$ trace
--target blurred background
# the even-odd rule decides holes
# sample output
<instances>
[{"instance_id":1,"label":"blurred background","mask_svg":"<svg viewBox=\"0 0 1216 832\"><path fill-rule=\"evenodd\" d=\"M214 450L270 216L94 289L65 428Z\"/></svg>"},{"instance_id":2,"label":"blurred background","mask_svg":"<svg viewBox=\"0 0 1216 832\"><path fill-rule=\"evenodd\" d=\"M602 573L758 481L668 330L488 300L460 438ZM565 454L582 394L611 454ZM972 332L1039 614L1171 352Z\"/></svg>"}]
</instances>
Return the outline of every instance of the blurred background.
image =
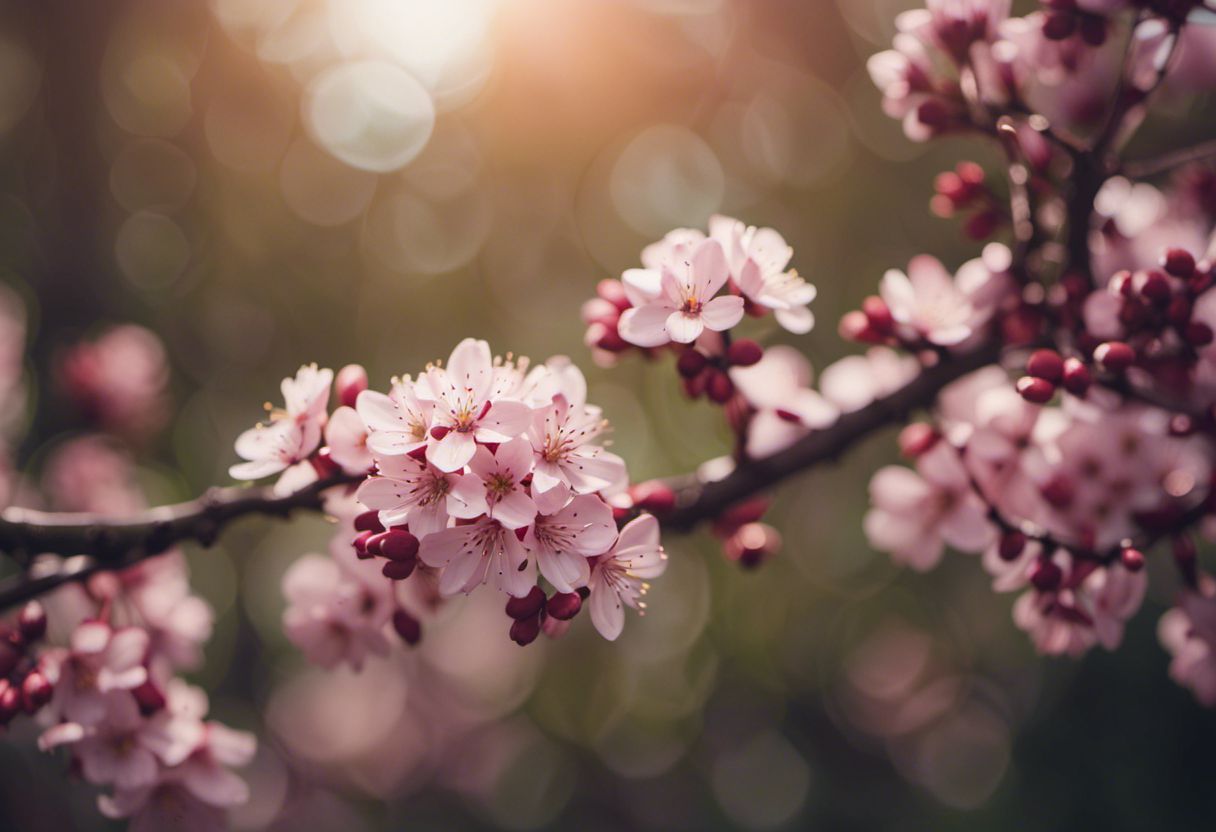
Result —
<instances>
[{"instance_id":1,"label":"blurred background","mask_svg":"<svg viewBox=\"0 0 1216 832\"><path fill-rule=\"evenodd\" d=\"M683 472L730 449L718 412L681 399L671 367L632 359L609 371L592 366L577 311L599 280L633 266L644 243L720 211L780 230L795 248L794 267L819 287L817 331L796 342L820 368L844 353L834 322L874 287L882 272L928 250L954 268L980 248L927 210L934 175L969 157L995 170L994 148L962 140L912 146L882 113L863 61L888 43L905 0L129 0L26 3L0 3L0 273L8 312L26 333L3 346L22 381L12 456L17 493L66 476L48 464L104 406L72 395L71 349L130 322L156 334L127 329L115 382L158 391L138 401L147 424L116 450L153 503L186 498L227 479L234 439L302 362L366 364L375 387L440 356L469 334L535 360L567 353L584 367L635 480ZM603 643L583 615L566 639L521 649L508 642L499 599L488 591L451 606L429 625L422 644L354 673L310 670L281 634L281 573L303 552L324 551L330 528L320 519L244 522L209 551L188 551L195 587L217 610L216 631L195 681L210 690L215 717L260 734L260 754L245 773L255 796L233 819L243 830L515 829L645 830L1213 828L1216 718L1169 681L1154 629L1171 591L1160 579L1117 655L1096 650L1080 662L1038 659L977 564L957 555L928 577L901 572L867 547L860 528L869 473L894 458L893 432L860 448L840 465L783 486L770 520L785 534L785 551L756 572L726 561L709 535L666 540L672 558L644 619L631 618L619 643ZM28 729L0 745L0 829L105 829L88 786L66 780L61 759L37 753ZM1178 143L1210 131L1211 105L1167 101L1144 141Z\"/></svg>"}]
</instances>

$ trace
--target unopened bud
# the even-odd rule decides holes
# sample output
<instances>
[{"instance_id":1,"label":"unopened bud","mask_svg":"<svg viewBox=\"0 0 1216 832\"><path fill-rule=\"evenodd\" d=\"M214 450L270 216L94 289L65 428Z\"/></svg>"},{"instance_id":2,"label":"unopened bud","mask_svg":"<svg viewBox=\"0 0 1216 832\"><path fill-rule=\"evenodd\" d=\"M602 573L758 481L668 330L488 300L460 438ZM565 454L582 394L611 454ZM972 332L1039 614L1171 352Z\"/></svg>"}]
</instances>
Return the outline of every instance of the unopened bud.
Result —
<instances>
[{"instance_id":1,"label":"unopened bud","mask_svg":"<svg viewBox=\"0 0 1216 832\"><path fill-rule=\"evenodd\" d=\"M739 339L732 342L726 353L727 360L732 366L745 367L754 365L760 361L763 355L763 349L756 341L749 339Z\"/></svg>"},{"instance_id":2,"label":"unopened bud","mask_svg":"<svg viewBox=\"0 0 1216 832\"><path fill-rule=\"evenodd\" d=\"M661 516L675 508L676 496L672 488L660 480L651 480L630 486L629 494L636 508Z\"/></svg>"},{"instance_id":3,"label":"unopened bud","mask_svg":"<svg viewBox=\"0 0 1216 832\"><path fill-rule=\"evenodd\" d=\"M537 615L545 604L546 600L545 592L538 586L533 586L527 595L523 597L511 597L507 600L505 611L508 616L516 620L522 620Z\"/></svg>"},{"instance_id":4,"label":"unopened bud","mask_svg":"<svg viewBox=\"0 0 1216 832\"><path fill-rule=\"evenodd\" d=\"M1030 376L1048 381L1054 384L1058 383L1062 380L1064 368L1064 360L1057 351L1049 349L1040 349L1033 352L1027 362L1026 371Z\"/></svg>"},{"instance_id":5,"label":"unopened bud","mask_svg":"<svg viewBox=\"0 0 1216 832\"><path fill-rule=\"evenodd\" d=\"M1085 397L1092 383L1092 376L1087 366L1081 361L1073 356L1064 361L1062 381L1064 388L1074 396Z\"/></svg>"},{"instance_id":6,"label":"unopened bud","mask_svg":"<svg viewBox=\"0 0 1216 832\"><path fill-rule=\"evenodd\" d=\"M998 554L1001 559L1008 562L1015 560L1020 557L1025 548L1027 542L1027 538L1025 534L1019 531L1014 530L1003 534L998 545Z\"/></svg>"},{"instance_id":7,"label":"unopened bud","mask_svg":"<svg viewBox=\"0 0 1216 832\"><path fill-rule=\"evenodd\" d=\"M546 605L546 613L553 618L560 620L569 620L576 616L582 607L582 597L576 592L570 593L555 593L548 601Z\"/></svg>"},{"instance_id":8,"label":"unopened bud","mask_svg":"<svg viewBox=\"0 0 1216 832\"><path fill-rule=\"evenodd\" d=\"M47 628L47 617L43 607L37 600L29 602L23 607L18 616L17 622L21 635L27 643L36 641L45 635Z\"/></svg>"},{"instance_id":9,"label":"unopened bud","mask_svg":"<svg viewBox=\"0 0 1216 832\"><path fill-rule=\"evenodd\" d=\"M1145 566L1145 556L1140 550L1130 547L1125 547L1120 554L1120 559L1124 568L1131 572L1138 572Z\"/></svg>"},{"instance_id":10,"label":"unopened bud","mask_svg":"<svg viewBox=\"0 0 1216 832\"><path fill-rule=\"evenodd\" d=\"M359 394L369 388L367 371L359 364L349 364L340 369L335 378L335 387L341 404L350 407L355 407Z\"/></svg>"},{"instance_id":11,"label":"unopened bud","mask_svg":"<svg viewBox=\"0 0 1216 832\"><path fill-rule=\"evenodd\" d=\"M778 531L766 523L752 522L740 526L724 543L724 552L727 558L747 568L754 568L760 565L781 549L782 539Z\"/></svg>"},{"instance_id":12,"label":"unopened bud","mask_svg":"<svg viewBox=\"0 0 1216 832\"><path fill-rule=\"evenodd\" d=\"M511 640L521 646L525 646L533 642L540 633L540 615L535 615L529 618L513 621L509 633Z\"/></svg>"},{"instance_id":13,"label":"unopened bud","mask_svg":"<svg viewBox=\"0 0 1216 832\"><path fill-rule=\"evenodd\" d=\"M1163 255L1160 262L1162 267L1172 276L1185 279L1190 277L1195 270L1196 264L1194 257L1187 250L1180 248L1170 248Z\"/></svg>"},{"instance_id":14,"label":"unopened bud","mask_svg":"<svg viewBox=\"0 0 1216 832\"><path fill-rule=\"evenodd\" d=\"M929 450L941 439L941 435L930 423L916 422L905 426L900 432L898 442L901 454L907 459L916 459Z\"/></svg>"},{"instance_id":15,"label":"unopened bud","mask_svg":"<svg viewBox=\"0 0 1216 832\"><path fill-rule=\"evenodd\" d=\"M710 375L706 387L706 393L709 399L718 404L725 404L734 394L734 386L727 374L718 370L713 370Z\"/></svg>"},{"instance_id":16,"label":"unopened bud","mask_svg":"<svg viewBox=\"0 0 1216 832\"><path fill-rule=\"evenodd\" d=\"M1023 376L1016 381L1016 389L1023 399L1034 404L1045 404L1051 400L1055 393L1055 385L1045 379L1028 376Z\"/></svg>"},{"instance_id":17,"label":"unopened bud","mask_svg":"<svg viewBox=\"0 0 1216 832\"><path fill-rule=\"evenodd\" d=\"M1134 362L1136 357L1135 352L1127 343L1116 341L1109 341L1098 345L1094 352L1094 358L1105 370L1116 373L1120 373L1128 369Z\"/></svg>"},{"instance_id":18,"label":"unopened bud","mask_svg":"<svg viewBox=\"0 0 1216 832\"><path fill-rule=\"evenodd\" d=\"M1062 571L1059 566L1049 559L1044 558L1036 561L1031 566L1028 572L1028 578L1031 584L1040 592L1048 592L1058 588L1062 579Z\"/></svg>"},{"instance_id":19,"label":"unopened bud","mask_svg":"<svg viewBox=\"0 0 1216 832\"><path fill-rule=\"evenodd\" d=\"M405 643L411 646L416 645L420 640L422 635L420 621L404 609L398 608L392 616L392 625L394 630Z\"/></svg>"},{"instance_id":20,"label":"unopened bud","mask_svg":"<svg viewBox=\"0 0 1216 832\"><path fill-rule=\"evenodd\" d=\"M22 709L29 715L33 715L51 700L53 693L53 687L40 670L33 670L26 677L21 686Z\"/></svg>"}]
</instances>

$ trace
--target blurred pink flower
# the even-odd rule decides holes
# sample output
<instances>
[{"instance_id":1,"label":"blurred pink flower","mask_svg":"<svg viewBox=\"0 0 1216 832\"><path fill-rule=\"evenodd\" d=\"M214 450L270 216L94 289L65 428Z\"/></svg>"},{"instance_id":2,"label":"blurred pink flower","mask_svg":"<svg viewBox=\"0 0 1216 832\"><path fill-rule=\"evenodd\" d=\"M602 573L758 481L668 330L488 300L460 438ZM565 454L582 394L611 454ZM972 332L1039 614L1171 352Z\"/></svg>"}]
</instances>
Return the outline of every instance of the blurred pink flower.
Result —
<instances>
[{"instance_id":1,"label":"blurred pink flower","mask_svg":"<svg viewBox=\"0 0 1216 832\"><path fill-rule=\"evenodd\" d=\"M106 430L132 440L144 440L164 427L170 415L167 391L169 372L165 350L159 338L147 329L133 325L122 325L110 329L93 341L80 343L69 350L61 359L58 370L60 386L87 418L95 421Z\"/></svg>"}]
</instances>

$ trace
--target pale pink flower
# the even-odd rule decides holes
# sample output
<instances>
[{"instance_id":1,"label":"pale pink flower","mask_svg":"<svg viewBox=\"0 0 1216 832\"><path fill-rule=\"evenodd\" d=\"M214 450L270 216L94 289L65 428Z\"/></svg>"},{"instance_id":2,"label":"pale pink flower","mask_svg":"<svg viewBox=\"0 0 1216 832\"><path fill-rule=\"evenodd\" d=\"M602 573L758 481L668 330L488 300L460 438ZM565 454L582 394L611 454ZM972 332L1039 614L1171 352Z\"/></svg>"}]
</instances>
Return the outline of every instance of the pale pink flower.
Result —
<instances>
[{"instance_id":1,"label":"pale pink flower","mask_svg":"<svg viewBox=\"0 0 1216 832\"><path fill-rule=\"evenodd\" d=\"M331 557L310 554L302 557L289 568L283 579L283 591L289 605L283 616L283 625L288 638L314 663L329 669L344 661L358 670L369 654L386 655L390 646L383 631L395 607L390 582L376 574L360 580Z\"/></svg>"},{"instance_id":2,"label":"pale pink flower","mask_svg":"<svg viewBox=\"0 0 1216 832\"><path fill-rule=\"evenodd\" d=\"M110 329L94 341L78 344L65 355L60 367L60 382L67 393L88 418L96 420L108 430L132 438L145 438L165 425L170 415L166 391L170 374L164 348L157 336L145 328L133 325L122 325Z\"/></svg>"},{"instance_id":3,"label":"pale pink flower","mask_svg":"<svg viewBox=\"0 0 1216 832\"><path fill-rule=\"evenodd\" d=\"M624 627L624 605L644 611L645 605L641 600L649 588L648 580L659 577L666 569L667 556L660 544L660 530L658 522L653 516L644 514L628 523L621 531L611 550L597 558L592 568L588 584L591 591L589 599L590 613L594 625L604 638L611 641L619 637Z\"/></svg>"},{"instance_id":4,"label":"pale pink flower","mask_svg":"<svg viewBox=\"0 0 1216 832\"><path fill-rule=\"evenodd\" d=\"M332 459L346 472L352 474L364 473L373 467L373 458L368 446L369 431L363 420L354 408L343 406L336 409L331 415L325 428L325 439Z\"/></svg>"},{"instance_id":5,"label":"pale pink flower","mask_svg":"<svg viewBox=\"0 0 1216 832\"><path fill-rule=\"evenodd\" d=\"M910 341L922 339L939 346L957 346L967 341L990 320L1003 296L1007 285L1002 275L995 274L981 259L969 260L953 278L937 258L921 254L910 262L907 273L893 269L886 272L880 286L880 294L898 325L901 336Z\"/></svg>"},{"instance_id":6,"label":"pale pink flower","mask_svg":"<svg viewBox=\"0 0 1216 832\"><path fill-rule=\"evenodd\" d=\"M805 334L813 328L814 318L807 306L816 296L816 289L788 267L793 251L778 232L770 228L758 228L729 217L714 215L709 222L710 236L722 245L733 280L746 297L756 305L773 311L778 323L790 332Z\"/></svg>"},{"instance_id":7,"label":"pale pink flower","mask_svg":"<svg viewBox=\"0 0 1216 832\"><path fill-rule=\"evenodd\" d=\"M525 546L535 555L540 572L559 592L568 593L588 584L590 573L588 558L608 551L617 538L617 529L612 510L600 497L592 495L574 497L567 505L555 513L538 516L524 539Z\"/></svg>"},{"instance_id":8,"label":"pale pink flower","mask_svg":"<svg viewBox=\"0 0 1216 832\"><path fill-rule=\"evenodd\" d=\"M895 561L919 571L927 571L939 563L946 543L967 553L979 553L991 540L995 532L987 518L987 506L974 491L957 452L945 442L940 441L917 459L917 471L900 466L883 467L870 481L871 510L865 516L864 529L872 547L890 553Z\"/></svg>"},{"instance_id":9,"label":"pale pink flower","mask_svg":"<svg viewBox=\"0 0 1216 832\"><path fill-rule=\"evenodd\" d=\"M428 566L443 569L439 581L440 594L447 597L463 592L467 593L479 585L489 582L501 591L516 597L526 596L536 582L536 563L514 531L489 518L483 518L474 522L433 533L421 538L418 556Z\"/></svg>"},{"instance_id":10,"label":"pale pink flower","mask_svg":"<svg viewBox=\"0 0 1216 832\"><path fill-rule=\"evenodd\" d=\"M319 445L327 415L327 406L334 373L329 369L320 369L314 364L301 367L295 377L283 379L281 388L286 410L273 412L269 423L259 425L241 434L236 441L236 453L247 461L231 467L229 473L235 479L258 479L280 472L309 456Z\"/></svg>"},{"instance_id":11,"label":"pale pink flower","mask_svg":"<svg viewBox=\"0 0 1216 832\"><path fill-rule=\"evenodd\" d=\"M862 408L902 387L918 373L919 365L915 358L887 347L871 347L864 355L848 356L833 363L823 370L819 378L819 390L823 397L843 412L852 412Z\"/></svg>"},{"instance_id":12,"label":"pale pink flower","mask_svg":"<svg viewBox=\"0 0 1216 832\"><path fill-rule=\"evenodd\" d=\"M1084 607L1092 619L1097 641L1108 650L1115 650L1122 641L1125 624L1139 609L1143 601L1148 582L1147 576L1143 571L1133 572L1116 565L1095 569L1082 583L1077 594L1082 598Z\"/></svg>"},{"instance_id":13,"label":"pale pink flower","mask_svg":"<svg viewBox=\"0 0 1216 832\"><path fill-rule=\"evenodd\" d=\"M377 474L363 482L356 493L357 500L366 507L379 512L381 521L386 527L408 524L413 534L420 538L447 527L449 518L471 519L483 514L487 510L484 488L478 478L454 473L446 473L425 461L411 455L382 457L377 463Z\"/></svg>"},{"instance_id":14,"label":"pale pink flower","mask_svg":"<svg viewBox=\"0 0 1216 832\"><path fill-rule=\"evenodd\" d=\"M143 684L147 678L145 662L149 645L149 636L145 630L135 627L114 629L102 622L90 620L78 625L72 632L69 649L57 648L44 654L42 663L48 679L55 688L50 710L61 719L87 727L97 724L106 718L110 702L106 695L113 691L129 691Z\"/></svg>"},{"instance_id":15,"label":"pale pink flower","mask_svg":"<svg viewBox=\"0 0 1216 832\"><path fill-rule=\"evenodd\" d=\"M692 343L707 328L714 331L723 331L735 326L742 318L744 311L743 299L733 295L714 297L729 279L729 268L721 246L716 240L706 240L696 244L687 261L663 267L658 295L643 305L626 310L620 318L619 329L624 340L641 347L655 347L669 342Z\"/></svg>"},{"instance_id":16,"label":"pale pink flower","mask_svg":"<svg viewBox=\"0 0 1216 832\"><path fill-rule=\"evenodd\" d=\"M501 443L518 436L526 430L531 420L531 409L523 402L506 399L492 399L496 384L503 379L498 375L487 342L470 339L463 340L453 351L446 367L432 367L427 371L426 382L436 401L426 454L428 460L443 472L458 472L471 460L476 450L476 443Z\"/></svg>"},{"instance_id":17,"label":"pale pink flower","mask_svg":"<svg viewBox=\"0 0 1216 832\"><path fill-rule=\"evenodd\" d=\"M550 512L564 505L572 494L589 494L603 489L622 478L625 473L625 463L620 457L593 443L608 426L599 409L578 403L573 404L560 392L552 400L552 404L534 411L528 435L535 457L531 489L533 497L542 508Z\"/></svg>"},{"instance_id":18,"label":"pale pink flower","mask_svg":"<svg viewBox=\"0 0 1216 832\"><path fill-rule=\"evenodd\" d=\"M1166 612L1161 618L1158 629L1159 640L1172 656L1169 671L1170 677L1178 684L1190 689L1197 700L1207 707L1216 706L1216 602L1211 581L1204 581L1198 590L1187 590L1180 597L1176 607Z\"/></svg>"},{"instance_id":19,"label":"pale pink flower","mask_svg":"<svg viewBox=\"0 0 1216 832\"><path fill-rule=\"evenodd\" d=\"M791 347L779 345L767 349L759 362L749 367L735 367L730 370L730 376L737 389L756 412L749 424L746 451L751 458L763 458L783 450L814 429L823 428L835 422L839 415L837 408L809 387L812 374L809 362L800 352Z\"/></svg>"},{"instance_id":20,"label":"pale pink flower","mask_svg":"<svg viewBox=\"0 0 1216 832\"><path fill-rule=\"evenodd\" d=\"M529 495L523 480L532 472L533 456L532 446L526 438L519 437L501 444L493 454L486 446L479 446L469 464L471 475L467 478L475 482L480 480L484 488L483 502L487 507L486 512L490 518L511 530L524 528L531 525L537 514L537 505Z\"/></svg>"},{"instance_id":21,"label":"pale pink flower","mask_svg":"<svg viewBox=\"0 0 1216 832\"><path fill-rule=\"evenodd\" d=\"M1097 641L1092 619L1085 613L1066 601L1072 600L1065 594L1063 599L1059 593L1041 593L1030 589L1015 601L1013 615L1015 624L1029 635L1039 652L1050 655L1066 655L1076 658L1088 651Z\"/></svg>"},{"instance_id":22,"label":"pale pink flower","mask_svg":"<svg viewBox=\"0 0 1216 832\"><path fill-rule=\"evenodd\" d=\"M116 602L132 606L136 618L150 634L150 653L153 659L165 659L172 668L195 668L201 660L201 647L212 635L213 611L207 602L192 593L185 558L179 550L172 550L161 555L147 559L117 573L123 590Z\"/></svg>"},{"instance_id":23,"label":"pale pink flower","mask_svg":"<svg viewBox=\"0 0 1216 832\"><path fill-rule=\"evenodd\" d=\"M68 744L81 764L83 776L92 784L112 784L119 789L133 789L148 786L156 781L160 767L180 764L203 741L204 729L201 722L165 707L149 717L142 716L134 696L126 692L118 691L107 694L106 718L98 724L87 727L68 722L53 726L40 736L39 745L44 751Z\"/></svg>"},{"instance_id":24,"label":"pale pink flower","mask_svg":"<svg viewBox=\"0 0 1216 832\"><path fill-rule=\"evenodd\" d=\"M416 384L408 376L403 379L394 379L389 396L369 389L359 393L356 407L369 432L367 444L373 453L383 456L407 454L425 446L428 440L434 402L419 397Z\"/></svg>"}]
</instances>

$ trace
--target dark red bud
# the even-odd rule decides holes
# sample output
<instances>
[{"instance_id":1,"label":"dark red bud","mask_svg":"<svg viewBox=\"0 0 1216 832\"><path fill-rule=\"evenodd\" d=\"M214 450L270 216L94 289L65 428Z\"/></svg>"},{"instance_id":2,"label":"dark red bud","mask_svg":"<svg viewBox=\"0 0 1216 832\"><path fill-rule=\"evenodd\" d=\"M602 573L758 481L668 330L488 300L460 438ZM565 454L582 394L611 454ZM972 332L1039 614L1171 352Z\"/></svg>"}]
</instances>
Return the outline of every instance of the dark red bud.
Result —
<instances>
[{"instance_id":1,"label":"dark red bud","mask_svg":"<svg viewBox=\"0 0 1216 832\"><path fill-rule=\"evenodd\" d=\"M438 441L443 439L450 431L449 427L441 425L431 427L430 434L432 438Z\"/></svg>"},{"instance_id":2,"label":"dark red bud","mask_svg":"<svg viewBox=\"0 0 1216 832\"><path fill-rule=\"evenodd\" d=\"M730 560L748 569L757 567L779 551L783 541L777 530L765 523L753 522L740 526L724 543L724 554Z\"/></svg>"},{"instance_id":3,"label":"dark red bud","mask_svg":"<svg viewBox=\"0 0 1216 832\"><path fill-rule=\"evenodd\" d=\"M1060 509L1067 508L1073 501L1075 494L1075 488L1071 480L1063 474L1058 474L1050 479L1041 489L1042 496L1054 507Z\"/></svg>"},{"instance_id":4,"label":"dark red bud","mask_svg":"<svg viewBox=\"0 0 1216 832\"><path fill-rule=\"evenodd\" d=\"M1064 40L1070 37L1077 31L1077 20L1075 15L1066 12L1050 11L1045 14L1042 25L1042 32L1045 38L1056 41Z\"/></svg>"},{"instance_id":5,"label":"dark red bud","mask_svg":"<svg viewBox=\"0 0 1216 832\"><path fill-rule=\"evenodd\" d=\"M335 385L340 403L345 406L355 407L359 394L368 388L368 378L366 370L359 364L349 364L340 369L335 378Z\"/></svg>"},{"instance_id":6,"label":"dark red bud","mask_svg":"<svg viewBox=\"0 0 1216 832\"><path fill-rule=\"evenodd\" d=\"M681 352L677 360L676 366L678 374L686 379L690 379L700 374L707 364L707 357L694 348L688 347Z\"/></svg>"},{"instance_id":7,"label":"dark red bud","mask_svg":"<svg viewBox=\"0 0 1216 832\"><path fill-rule=\"evenodd\" d=\"M388 532L382 532L377 534L373 534L365 540L365 548L368 554L376 556L382 555L381 544L388 535Z\"/></svg>"},{"instance_id":8,"label":"dark red bud","mask_svg":"<svg viewBox=\"0 0 1216 832\"><path fill-rule=\"evenodd\" d=\"M729 377L725 372L715 370L711 372L706 387L706 393L709 399L718 404L725 404L734 394L734 386Z\"/></svg>"},{"instance_id":9,"label":"dark red bud","mask_svg":"<svg viewBox=\"0 0 1216 832\"><path fill-rule=\"evenodd\" d=\"M1128 547L1122 550L1120 554L1120 559L1123 566L1130 572L1138 572L1145 566L1145 556L1139 549Z\"/></svg>"},{"instance_id":10,"label":"dark red bud","mask_svg":"<svg viewBox=\"0 0 1216 832\"><path fill-rule=\"evenodd\" d=\"M371 538L378 533L369 531L359 532L352 541L352 545L358 558L363 559L368 559L374 557L374 554L368 550L368 544Z\"/></svg>"},{"instance_id":11,"label":"dark red bud","mask_svg":"<svg viewBox=\"0 0 1216 832\"><path fill-rule=\"evenodd\" d=\"M394 630L405 643L412 646L416 645L420 640L422 635L420 621L405 610L398 608L392 616L392 625Z\"/></svg>"},{"instance_id":12,"label":"dark red bud","mask_svg":"<svg viewBox=\"0 0 1216 832\"><path fill-rule=\"evenodd\" d=\"M941 435L931 424L918 422L905 426L900 432L898 441L901 454L907 459L916 459L930 449L941 439Z\"/></svg>"},{"instance_id":13,"label":"dark red bud","mask_svg":"<svg viewBox=\"0 0 1216 832\"><path fill-rule=\"evenodd\" d=\"M1185 279L1190 277L1196 269L1196 263L1194 258L1186 249L1176 248L1170 248L1163 255L1160 262L1162 267L1172 276Z\"/></svg>"},{"instance_id":14,"label":"dark red bud","mask_svg":"<svg viewBox=\"0 0 1216 832\"><path fill-rule=\"evenodd\" d=\"M1166 310L1166 316L1169 322L1176 327L1184 327L1189 323L1192 313L1192 304L1186 297L1178 296L1172 299Z\"/></svg>"},{"instance_id":15,"label":"dark red bud","mask_svg":"<svg viewBox=\"0 0 1216 832\"><path fill-rule=\"evenodd\" d=\"M1119 373L1123 372L1133 365L1136 357L1135 352L1127 343L1116 341L1110 341L1098 345L1094 352L1094 358L1102 368L1110 372Z\"/></svg>"},{"instance_id":16,"label":"dark red bud","mask_svg":"<svg viewBox=\"0 0 1216 832\"><path fill-rule=\"evenodd\" d=\"M726 353L727 362L733 366L746 367L751 366L759 362L763 355L763 349L756 341L749 339L739 339L732 342Z\"/></svg>"},{"instance_id":17,"label":"dark red bud","mask_svg":"<svg viewBox=\"0 0 1216 832\"><path fill-rule=\"evenodd\" d=\"M419 549L419 541L413 534L401 530L393 529L378 536L380 540L379 545L380 555L395 561L415 560Z\"/></svg>"},{"instance_id":18,"label":"dark red bud","mask_svg":"<svg viewBox=\"0 0 1216 832\"><path fill-rule=\"evenodd\" d=\"M1140 290L1141 295L1156 305L1162 306L1168 303L1173 293L1168 278L1160 272L1152 271L1147 274Z\"/></svg>"},{"instance_id":19,"label":"dark red bud","mask_svg":"<svg viewBox=\"0 0 1216 832\"><path fill-rule=\"evenodd\" d=\"M44 675L38 670L33 670L26 677L21 686L21 697L23 710L30 715L34 714L51 700L53 693L53 688Z\"/></svg>"},{"instance_id":20,"label":"dark red bud","mask_svg":"<svg viewBox=\"0 0 1216 832\"><path fill-rule=\"evenodd\" d=\"M546 614L558 620L569 620L576 616L582 607L582 597L576 592L554 594L548 601L546 607Z\"/></svg>"},{"instance_id":21,"label":"dark red bud","mask_svg":"<svg viewBox=\"0 0 1216 832\"><path fill-rule=\"evenodd\" d=\"M382 574L389 579L398 581L407 579L411 576L417 565L416 557L403 560L389 560L384 563L382 567Z\"/></svg>"},{"instance_id":22,"label":"dark red bud","mask_svg":"<svg viewBox=\"0 0 1216 832\"><path fill-rule=\"evenodd\" d=\"M167 701L165 695L151 679L146 679L143 683L131 691L142 713L148 715L160 710L165 707Z\"/></svg>"},{"instance_id":23,"label":"dark red bud","mask_svg":"<svg viewBox=\"0 0 1216 832\"><path fill-rule=\"evenodd\" d=\"M1059 353L1050 349L1040 349L1033 352L1027 363L1026 368L1028 374L1036 378L1045 380L1054 384L1058 383L1063 379L1064 362Z\"/></svg>"},{"instance_id":24,"label":"dark red bud","mask_svg":"<svg viewBox=\"0 0 1216 832\"><path fill-rule=\"evenodd\" d=\"M355 530L360 532L369 531L377 533L382 532L386 529L381 523L379 519L379 515L377 511L365 511L355 517L354 524Z\"/></svg>"},{"instance_id":25,"label":"dark red bud","mask_svg":"<svg viewBox=\"0 0 1216 832\"><path fill-rule=\"evenodd\" d=\"M1015 560L1020 557L1027 543L1027 539L1025 534L1017 530L1004 533L999 541L998 550L998 554L1001 559L1008 562Z\"/></svg>"},{"instance_id":26,"label":"dark red bud","mask_svg":"<svg viewBox=\"0 0 1216 832\"><path fill-rule=\"evenodd\" d=\"M596 291L599 297L611 303L621 311L628 309L631 305L621 281L614 279L603 279L597 284Z\"/></svg>"},{"instance_id":27,"label":"dark red bud","mask_svg":"<svg viewBox=\"0 0 1216 832\"><path fill-rule=\"evenodd\" d=\"M6 677L13 671L20 660L22 655L21 650L15 645L11 643L6 639L0 639L0 678Z\"/></svg>"},{"instance_id":28,"label":"dark red bud","mask_svg":"<svg viewBox=\"0 0 1216 832\"><path fill-rule=\"evenodd\" d=\"M6 725L21 711L21 691L6 679L0 679L0 726Z\"/></svg>"},{"instance_id":29,"label":"dark red bud","mask_svg":"<svg viewBox=\"0 0 1216 832\"><path fill-rule=\"evenodd\" d=\"M1055 394L1055 385L1045 379L1028 376L1023 376L1016 381L1016 389L1023 399L1034 404L1047 404Z\"/></svg>"},{"instance_id":30,"label":"dark red bud","mask_svg":"<svg viewBox=\"0 0 1216 832\"><path fill-rule=\"evenodd\" d=\"M891 312L884 300L876 295L866 296L862 303L862 311L865 316L871 330L880 335L890 335L894 330L895 322Z\"/></svg>"},{"instance_id":31,"label":"dark red bud","mask_svg":"<svg viewBox=\"0 0 1216 832\"><path fill-rule=\"evenodd\" d=\"M1062 381L1064 388L1074 396L1084 397L1092 383L1092 376L1087 366L1081 361L1073 356L1064 361Z\"/></svg>"},{"instance_id":32,"label":"dark red bud","mask_svg":"<svg viewBox=\"0 0 1216 832\"><path fill-rule=\"evenodd\" d=\"M844 314L838 326L838 334L842 339L859 343L878 344L883 342L884 338L870 326L868 318L861 310L855 310Z\"/></svg>"},{"instance_id":33,"label":"dark red bud","mask_svg":"<svg viewBox=\"0 0 1216 832\"><path fill-rule=\"evenodd\" d=\"M506 614L513 619L520 620L536 616L545 604L546 600L545 592L538 586L533 586L527 595L521 598L515 597L509 598L506 605Z\"/></svg>"},{"instance_id":34,"label":"dark red bud","mask_svg":"<svg viewBox=\"0 0 1216 832\"><path fill-rule=\"evenodd\" d=\"M1204 323L1197 321L1192 321L1185 327L1185 337L1188 343L1195 347L1202 347L1211 344L1213 340L1213 331L1211 327Z\"/></svg>"},{"instance_id":35,"label":"dark red bud","mask_svg":"<svg viewBox=\"0 0 1216 832\"><path fill-rule=\"evenodd\" d=\"M1028 576L1030 582L1039 592L1048 592L1058 588L1062 579L1062 569L1052 561L1047 559L1040 559L1031 565Z\"/></svg>"},{"instance_id":36,"label":"dark red bud","mask_svg":"<svg viewBox=\"0 0 1216 832\"><path fill-rule=\"evenodd\" d=\"M651 480L633 485L629 490L629 494L635 506L640 509L660 516L670 511L675 507L676 495L672 488L660 480Z\"/></svg>"},{"instance_id":37,"label":"dark red bud","mask_svg":"<svg viewBox=\"0 0 1216 832\"><path fill-rule=\"evenodd\" d=\"M529 618L513 621L509 633L511 639L520 646L525 646L533 642L539 634L541 626L539 614Z\"/></svg>"},{"instance_id":38,"label":"dark red bud","mask_svg":"<svg viewBox=\"0 0 1216 832\"><path fill-rule=\"evenodd\" d=\"M35 600L27 603L22 609L18 616L17 622L21 635L27 643L36 641L45 635L47 628L47 616L41 604Z\"/></svg>"}]
</instances>

